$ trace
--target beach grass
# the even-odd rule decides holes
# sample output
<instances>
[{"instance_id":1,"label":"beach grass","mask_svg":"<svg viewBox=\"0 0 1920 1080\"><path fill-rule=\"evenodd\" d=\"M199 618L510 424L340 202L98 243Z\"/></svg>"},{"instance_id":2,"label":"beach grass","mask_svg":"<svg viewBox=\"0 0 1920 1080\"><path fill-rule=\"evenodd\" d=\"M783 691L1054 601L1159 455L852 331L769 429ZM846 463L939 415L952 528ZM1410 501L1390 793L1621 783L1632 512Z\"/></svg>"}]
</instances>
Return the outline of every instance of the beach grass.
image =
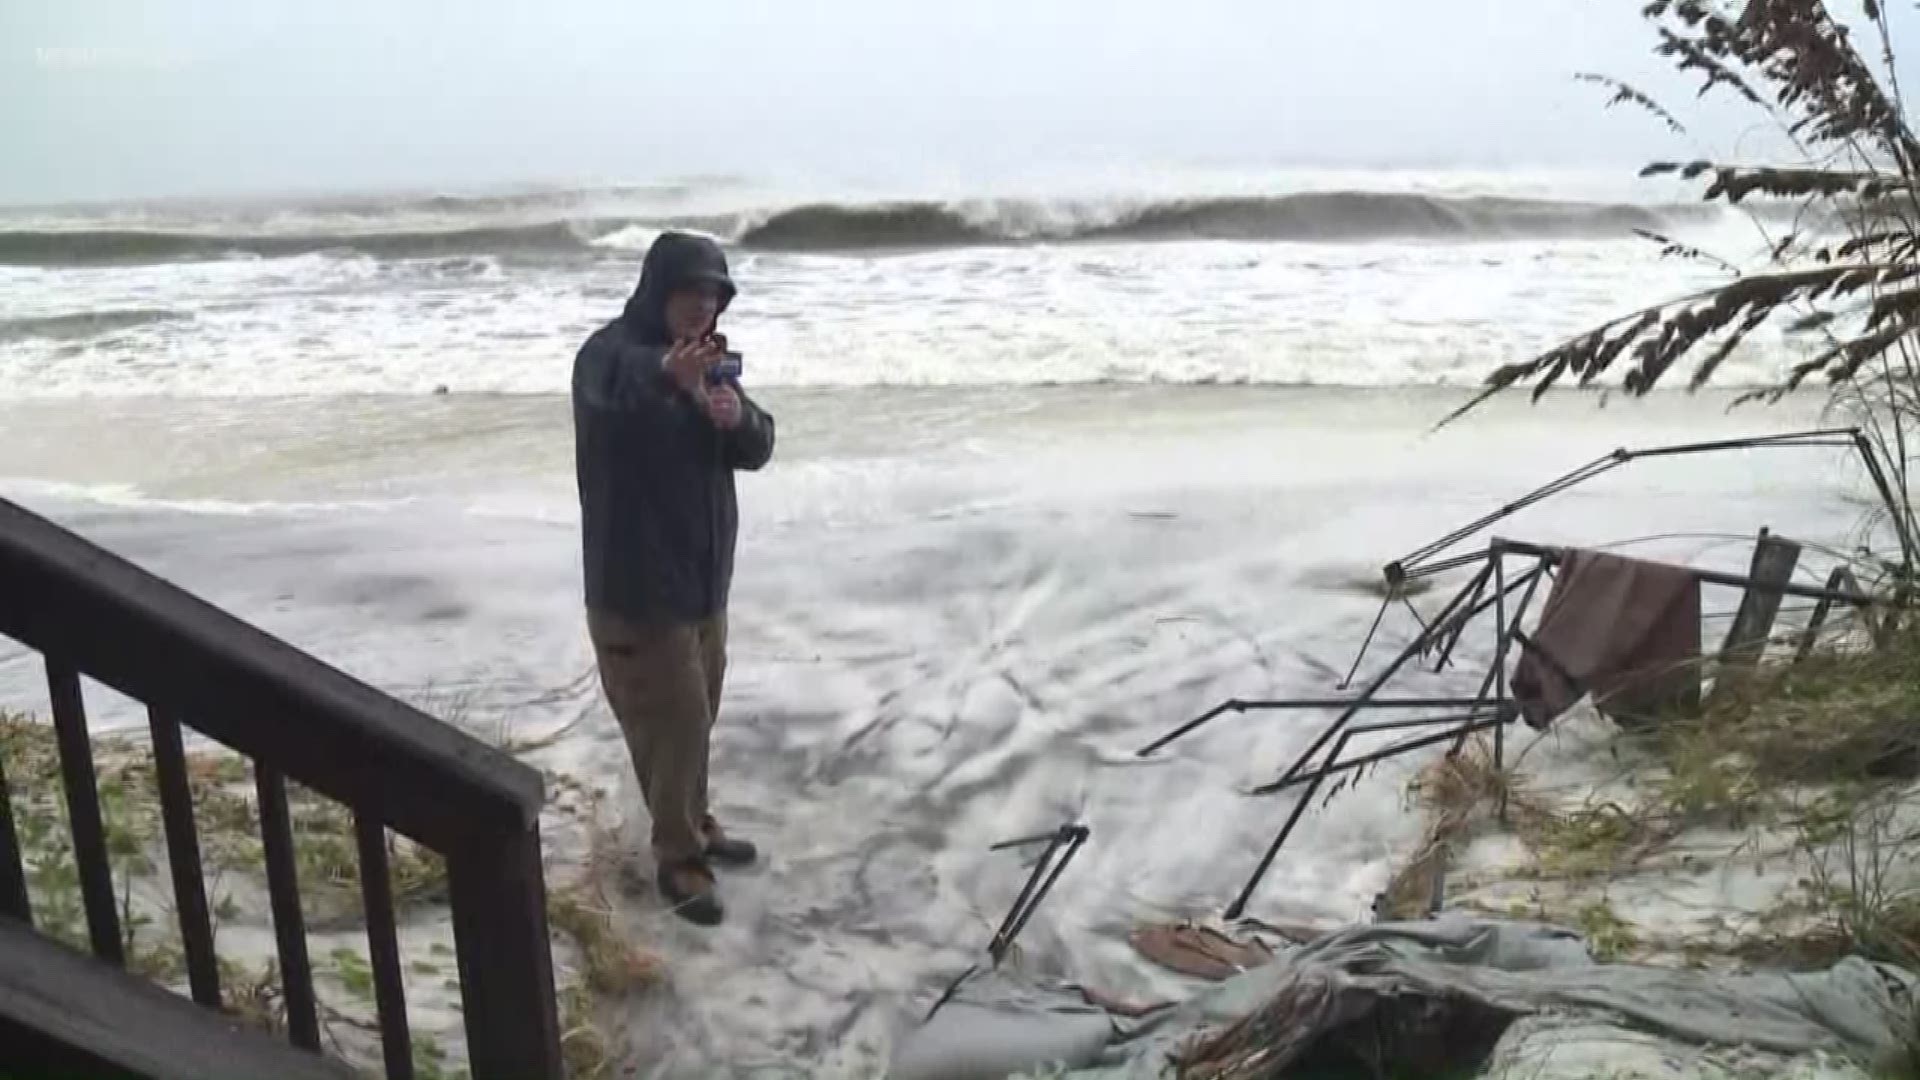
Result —
<instances>
[{"instance_id":1,"label":"beach grass","mask_svg":"<svg viewBox=\"0 0 1920 1080\"><path fill-rule=\"evenodd\" d=\"M245 758L224 750L198 750L188 755L188 776L213 922L225 1012L251 1026L284 1033L286 1017L277 960L227 943L222 929L264 919L265 878L258 811ZM110 733L91 740L112 879L122 896L121 929L129 970L179 991L185 983L185 958L171 913L171 884L163 879L164 836L153 762L145 741ZM666 974L663 961L616 928L604 885L608 856L591 861L585 874L549 889L548 914L551 931L580 958L563 973L558 991L568 1076L589 1078L607 1075L614 1063L598 1016L601 1003L660 984ZM54 731L48 722L26 715L0 712L0 747L36 928L83 952L90 947ZM291 783L287 788L303 909L312 935L364 928L353 814L348 808ZM321 994L322 1026L368 1035L375 986L363 949L335 947L312 956L314 974L338 999ZM388 852L395 914L403 924L445 913L447 879L444 860L432 850L390 833ZM405 975L441 993L458 991L451 948L437 942L429 954L408 958ZM457 1050L418 1030L413 1037L416 1076L439 1079L464 1075ZM594 819L582 819L597 850L612 851L611 831ZM576 816L598 800L554 801ZM581 785L561 780L559 792L579 796Z\"/></svg>"},{"instance_id":2,"label":"beach grass","mask_svg":"<svg viewBox=\"0 0 1920 1080\"><path fill-rule=\"evenodd\" d=\"M1487 914L1560 923L1583 931L1594 959L1796 970L1821 968L1853 955L1920 973L1920 629L1910 628L1818 647L1796 660L1789 652L1727 682L1729 692L1708 694L1704 708L1633 730L1619 729L1579 752L1611 776L1558 785L1521 750L1496 769L1487 739L1471 739L1459 754L1438 757L1417 776L1409 792L1428 817L1425 838L1396 873L1386 895L1388 917L1420 918L1449 863L1479 837L1505 836L1518 841L1523 861L1505 868L1505 879L1529 889L1531 899ZM1742 929L1691 937L1635 923L1649 890L1679 874L1740 863L1781 883L1779 900ZM1898 1053L1871 1066L1886 1078L1920 1077L1919 1017L1898 1021L1912 1033ZM1619 901L1640 896L1638 910Z\"/></svg>"}]
</instances>

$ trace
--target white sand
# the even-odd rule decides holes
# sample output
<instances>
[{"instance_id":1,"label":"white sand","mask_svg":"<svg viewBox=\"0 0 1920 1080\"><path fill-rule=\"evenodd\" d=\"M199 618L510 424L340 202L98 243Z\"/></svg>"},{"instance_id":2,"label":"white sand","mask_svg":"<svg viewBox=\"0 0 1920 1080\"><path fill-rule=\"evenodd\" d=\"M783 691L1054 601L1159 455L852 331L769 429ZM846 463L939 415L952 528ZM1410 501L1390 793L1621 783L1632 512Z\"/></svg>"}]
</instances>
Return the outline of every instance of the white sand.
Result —
<instances>
[{"instance_id":1,"label":"white sand","mask_svg":"<svg viewBox=\"0 0 1920 1080\"><path fill-rule=\"evenodd\" d=\"M1448 905L1582 926L1581 912L1606 926L1625 960L1741 967L1740 951L1768 938L1832 929L1822 922L1833 903L1825 899L1802 911L1822 880L1847 888L1849 865L1875 875L1892 896L1914 886L1914 871L1893 848L1874 848L1870 829L1862 834L1858 851L1849 851L1844 832L1829 842L1813 842L1805 824L1822 797L1834 794L1836 788L1802 785L1769 793L1808 811L1798 824L1790 813L1763 814L1743 827L1693 827L1628 863L1567 876L1542 867L1515 834L1491 824L1457 858L1448 881ZM1542 733L1525 732L1512 741L1513 782L1539 807L1562 815L1611 807L1626 815L1658 812L1657 783L1666 776L1666 765L1649 751L1622 746L1612 723L1583 703ZM1885 797L1882 837L1911 837L1920 825L1920 787L1909 786Z\"/></svg>"},{"instance_id":2,"label":"white sand","mask_svg":"<svg viewBox=\"0 0 1920 1080\"><path fill-rule=\"evenodd\" d=\"M1725 414L1714 396L1595 408L1592 398L1505 405L1431 438L1425 430L1458 399L1446 394L1119 388L1038 391L793 391L766 395L783 422L778 466L743 484L745 528L734 607L731 688L714 750L718 813L771 853L765 868L724 879L728 925L704 932L665 916L644 887L629 897L629 925L670 959L673 984L629 1010L638 1075L873 1075L898 1024L977 958L1026 874L1019 856L987 853L992 842L1082 820L1094 837L1023 937L1024 963L1117 993L1144 996L1181 987L1133 957L1123 938L1136 921L1221 912L1291 803L1238 794L1281 770L1318 730L1307 716L1226 719L1144 764L1133 750L1225 696L1332 692L1377 604L1353 584L1432 536L1608 449L1806 427L1806 407ZM594 686L580 612L567 411L556 398L449 398L246 403L111 401L0 405L1 490L396 694L461 694L475 728L530 736L582 723L535 762L608 789L613 805L636 806L626 755ZM1759 525L1806 539L1841 541L1860 513L1835 493L1845 465L1827 453L1777 451L1638 465L1530 513L1503 531L1546 541L1712 533L1633 549L1740 567ZM1302 824L1250 910L1265 919L1357 920L1420 830L1400 795L1411 761L1391 764ZM33 658L0 653L0 701L34 708L40 701ZM578 835L554 835L557 877L581 851ZM138 717L93 697L106 725ZM1389 623L1389 648L1407 639L1405 618ZM1458 689L1457 674L1407 684Z\"/></svg>"}]
</instances>

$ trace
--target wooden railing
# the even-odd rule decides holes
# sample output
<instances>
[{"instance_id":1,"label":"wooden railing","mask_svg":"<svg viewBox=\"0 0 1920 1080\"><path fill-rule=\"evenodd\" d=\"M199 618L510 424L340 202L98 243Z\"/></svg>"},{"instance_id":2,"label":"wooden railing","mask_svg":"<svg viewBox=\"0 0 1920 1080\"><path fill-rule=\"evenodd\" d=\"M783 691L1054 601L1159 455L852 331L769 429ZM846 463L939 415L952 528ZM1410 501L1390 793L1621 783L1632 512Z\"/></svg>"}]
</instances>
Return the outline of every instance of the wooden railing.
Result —
<instances>
[{"instance_id":1,"label":"wooden railing","mask_svg":"<svg viewBox=\"0 0 1920 1080\"><path fill-rule=\"evenodd\" d=\"M289 1041L317 1053L320 1035L286 786L289 779L350 808L354 820L377 1014L387 1075L410 1078L413 1066L387 858L389 828L445 858L470 1065L475 1080L559 1080L562 1074L539 833L542 782L537 770L309 656L12 503L0 499L0 633L42 654L89 940L98 959L124 968L122 939L82 691L83 678L97 681L146 705L160 808L191 996L207 1009L221 1008L221 988L182 737L183 724L252 761ZM0 760L0 915L31 924L33 915Z\"/></svg>"}]
</instances>

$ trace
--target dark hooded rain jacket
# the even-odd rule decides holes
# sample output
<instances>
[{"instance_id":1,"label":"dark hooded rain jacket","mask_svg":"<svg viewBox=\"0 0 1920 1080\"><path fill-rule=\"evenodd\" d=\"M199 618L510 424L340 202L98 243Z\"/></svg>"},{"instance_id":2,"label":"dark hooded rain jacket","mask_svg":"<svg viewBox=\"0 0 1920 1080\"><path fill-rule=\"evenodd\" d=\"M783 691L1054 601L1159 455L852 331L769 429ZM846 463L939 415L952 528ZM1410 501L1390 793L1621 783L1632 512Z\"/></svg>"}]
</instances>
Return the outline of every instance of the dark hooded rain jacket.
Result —
<instances>
[{"instance_id":1,"label":"dark hooded rain jacket","mask_svg":"<svg viewBox=\"0 0 1920 1080\"><path fill-rule=\"evenodd\" d=\"M594 333L577 353L572 382L577 478L581 508L587 606L638 622L693 621L724 611L730 593L738 522L734 470L757 470L770 460L775 442L774 419L743 395L743 423L731 432L718 429L664 371L663 360L670 345L663 311L668 294L682 284L704 280L722 286L722 310L734 294L723 251L710 239L670 232L655 242L646 256L639 285L621 315Z\"/></svg>"}]
</instances>

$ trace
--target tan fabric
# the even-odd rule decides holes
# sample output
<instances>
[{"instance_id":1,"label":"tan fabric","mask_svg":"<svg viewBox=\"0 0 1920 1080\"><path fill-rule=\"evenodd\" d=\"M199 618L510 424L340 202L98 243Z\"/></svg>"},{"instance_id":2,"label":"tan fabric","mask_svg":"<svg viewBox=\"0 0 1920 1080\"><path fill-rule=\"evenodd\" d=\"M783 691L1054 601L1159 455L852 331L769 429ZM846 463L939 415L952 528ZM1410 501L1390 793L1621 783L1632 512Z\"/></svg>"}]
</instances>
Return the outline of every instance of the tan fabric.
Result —
<instances>
[{"instance_id":1,"label":"tan fabric","mask_svg":"<svg viewBox=\"0 0 1920 1080\"><path fill-rule=\"evenodd\" d=\"M704 621L638 624L601 611L589 611L588 620L604 691L621 726L652 821L652 847L660 866L701 858L708 829L715 828L708 813L708 766L711 727L716 719L724 681L727 625L724 613Z\"/></svg>"},{"instance_id":2,"label":"tan fabric","mask_svg":"<svg viewBox=\"0 0 1920 1080\"><path fill-rule=\"evenodd\" d=\"M1699 582L1687 568L1574 549L1565 554L1533 640L1550 660L1525 649L1515 667L1511 686L1522 715L1534 728L1543 728L1590 691L1602 710L1619 722L1639 721L1663 707L1694 707L1698 705L1701 614Z\"/></svg>"},{"instance_id":3,"label":"tan fabric","mask_svg":"<svg viewBox=\"0 0 1920 1080\"><path fill-rule=\"evenodd\" d=\"M1275 954L1257 939L1239 942L1214 929L1190 924L1156 924L1137 927L1128 938L1136 952L1159 965L1180 973L1217 982L1272 961Z\"/></svg>"}]
</instances>

